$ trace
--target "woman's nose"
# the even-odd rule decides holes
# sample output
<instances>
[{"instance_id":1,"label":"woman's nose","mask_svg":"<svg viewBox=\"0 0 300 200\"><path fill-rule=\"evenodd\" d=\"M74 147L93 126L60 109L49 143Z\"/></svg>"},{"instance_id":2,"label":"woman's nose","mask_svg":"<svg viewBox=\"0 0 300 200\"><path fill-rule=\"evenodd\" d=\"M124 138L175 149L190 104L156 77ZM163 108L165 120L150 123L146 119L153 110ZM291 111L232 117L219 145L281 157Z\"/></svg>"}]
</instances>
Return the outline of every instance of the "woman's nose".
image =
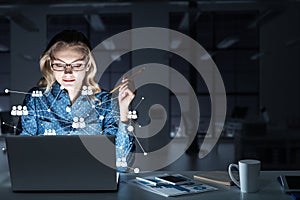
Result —
<instances>
[{"instance_id":1,"label":"woman's nose","mask_svg":"<svg viewBox=\"0 0 300 200\"><path fill-rule=\"evenodd\" d=\"M66 74L74 73L73 72L72 67L70 66L66 66L64 72Z\"/></svg>"}]
</instances>

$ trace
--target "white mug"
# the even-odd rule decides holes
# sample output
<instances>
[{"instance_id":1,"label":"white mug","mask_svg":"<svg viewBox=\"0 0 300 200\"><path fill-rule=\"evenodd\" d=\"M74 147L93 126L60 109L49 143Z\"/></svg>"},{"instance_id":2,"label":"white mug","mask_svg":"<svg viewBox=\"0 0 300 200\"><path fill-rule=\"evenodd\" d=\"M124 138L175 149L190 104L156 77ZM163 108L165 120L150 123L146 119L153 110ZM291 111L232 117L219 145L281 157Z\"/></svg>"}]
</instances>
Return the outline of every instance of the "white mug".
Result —
<instances>
[{"instance_id":1,"label":"white mug","mask_svg":"<svg viewBox=\"0 0 300 200\"><path fill-rule=\"evenodd\" d=\"M241 190L241 192L249 193L252 192L257 192L259 187L259 183L260 165L260 161L256 160L240 160L238 165L236 164L230 164L228 168L228 172L231 179ZM232 173L232 168L236 168L239 172L239 178L240 182L235 179Z\"/></svg>"}]
</instances>

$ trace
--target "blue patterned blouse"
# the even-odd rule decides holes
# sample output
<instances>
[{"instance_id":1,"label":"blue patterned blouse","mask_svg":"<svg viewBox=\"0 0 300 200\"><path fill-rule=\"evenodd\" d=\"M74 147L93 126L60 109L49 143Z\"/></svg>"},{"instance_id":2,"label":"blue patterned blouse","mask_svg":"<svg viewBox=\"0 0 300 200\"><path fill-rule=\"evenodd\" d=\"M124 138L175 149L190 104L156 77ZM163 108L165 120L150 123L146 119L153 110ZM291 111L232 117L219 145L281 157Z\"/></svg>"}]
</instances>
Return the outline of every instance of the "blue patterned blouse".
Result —
<instances>
[{"instance_id":1,"label":"blue patterned blouse","mask_svg":"<svg viewBox=\"0 0 300 200\"><path fill-rule=\"evenodd\" d=\"M131 135L127 133L127 125L119 121L119 113L115 101L108 92L102 91L96 94L94 99L85 94L79 96L72 105L68 94L66 90L61 88L59 83L55 82L49 92L45 92L45 88L34 88L29 91L30 94L26 95L23 105L27 107L27 109L23 107L23 114L21 117L20 135L65 135L69 134L74 135L94 135L98 134L111 135L116 135L116 150L117 160L128 160L128 154L133 149L134 139ZM120 171L124 171L124 166L119 168Z\"/></svg>"}]
</instances>

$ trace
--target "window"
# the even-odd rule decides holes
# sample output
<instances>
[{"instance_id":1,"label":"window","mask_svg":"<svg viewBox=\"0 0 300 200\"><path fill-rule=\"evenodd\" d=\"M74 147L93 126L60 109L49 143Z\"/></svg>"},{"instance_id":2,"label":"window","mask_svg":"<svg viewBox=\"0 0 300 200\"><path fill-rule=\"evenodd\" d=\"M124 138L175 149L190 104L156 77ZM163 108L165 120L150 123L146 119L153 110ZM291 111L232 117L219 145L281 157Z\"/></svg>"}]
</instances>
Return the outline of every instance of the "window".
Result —
<instances>
[{"instance_id":1,"label":"window","mask_svg":"<svg viewBox=\"0 0 300 200\"><path fill-rule=\"evenodd\" d=\"M245 107L247 111L246 117L252 117L258 114L259 106L259 61L255 55L259 54L259 31L257 27L251 27L250 25L256 18L258 13L254 11L241 12L241 11L221 12L202 12L196 17L196 21L192 19L194 27L189 27L189 17L187 13L170 13L170 28L191 36L190 32L196 30L196 38L194 38L209 53L216 64L222 76L225 87L227 98L227 118L232 116L232 114L237 107ZM210 95L203 79L199 73L195 77L193 68L185 60L174 55L170 56L170 66L177 70L185 76L197 93L200 110L200 122L198 130L199 135L205 135L210 121L211 113L211 109ZM172 93L171 102L171 127L173 131L179 125L180 115L178 108L179 105L175 97Z\"/></svg>"},{"instance_id":2,"label":"window","mask_svg":"<svg viewBox=\"0 0 300 200\"><path fill-rule=\"evenodd\" d=\"M10 109L9 94L5 93L4 90L8 88L10 88L10 23L8 19L3 17L0 17L0 61L1 59L0 68L0 112L9 111Z\"/></svg>"}]
</instances>

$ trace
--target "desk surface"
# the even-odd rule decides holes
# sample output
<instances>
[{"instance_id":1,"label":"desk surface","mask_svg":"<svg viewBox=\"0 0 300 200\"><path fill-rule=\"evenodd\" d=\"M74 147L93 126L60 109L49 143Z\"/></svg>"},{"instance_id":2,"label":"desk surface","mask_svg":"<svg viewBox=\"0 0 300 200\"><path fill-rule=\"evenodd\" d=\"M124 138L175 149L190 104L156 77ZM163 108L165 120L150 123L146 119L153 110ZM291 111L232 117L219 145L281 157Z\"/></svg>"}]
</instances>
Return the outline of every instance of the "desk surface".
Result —
<instances>
[{"instance_id":1,"label":"desk surface","mask_svg":"<svg viewBox=\"0 0 300 200\"><path fill-rule=\"evenodd\" d=\"M156 194L146 191L135 186L127 183L128 180L135 178L136 174L122 174L120 180L119 191L111 193L110 192L102 193L95 192L91 193L19 193L15 193L11 191L11 187L8 173L3 173L3 171L0 175L0 195L1 199L10 200L10 199L19 200L26 200L28 199L33 200L37 199L38 200L42 199L44 200L48 199L55 200L62 199L66 200L70 199L74 200L81 199L87 200L92 199L115 199L126 200L141 199L145 200L164 199L165 197L160 196ZM209 192L178 197L170 197L167 199L190 199L188 200L197 199L204 199L208 200L227 199L233 200L237 199L248 200L271 200L290 200L291 198L287 195L282 192L276 178L280 174L300 174L300 171L295 172L291 171L262 171L260 178L261 189L256 193L251 193L245 194L241 193L236 186L227 187L229 186L220 186L214 185L220 189L217 191ZM184 172L178 172L191 177L196 172L189 171ZM161 172L152 172L151 174L163 173Z\"/></svg>"}]
</instances>

